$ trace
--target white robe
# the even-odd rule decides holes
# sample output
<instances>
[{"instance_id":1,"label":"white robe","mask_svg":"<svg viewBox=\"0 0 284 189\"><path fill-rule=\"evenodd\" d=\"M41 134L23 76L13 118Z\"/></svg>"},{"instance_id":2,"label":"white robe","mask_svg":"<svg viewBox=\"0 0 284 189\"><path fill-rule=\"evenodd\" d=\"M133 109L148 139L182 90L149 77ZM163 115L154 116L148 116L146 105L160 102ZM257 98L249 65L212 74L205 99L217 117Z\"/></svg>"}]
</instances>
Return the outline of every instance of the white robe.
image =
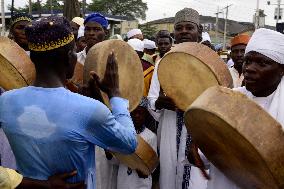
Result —
<instances>
[{"instance_id":1,"label":"white robe","mask_svg":"<svg viewBox=\"0 0 284 189\"><path fill-rule=\"evenodd\" d=\"M159 63L159 61L155 67L148 96L149 104L149 111L152 115L159 123L157 137L158 135L158 145L160 152L160 189L181 189L182 187L183 175L184 167L188 162L185 156L185 152L187 132L185 125L182 126L182 131L180 141L180 145L177 160L177 144L176 140L177 130L176 122L177 122L176 112L168 110L159 110L161 111L155 109L155 103L159 96L160 88L160 84L158 80L157 70ZM207 186L207 181L203 177L198 168L191 166L190 177L189 189L205 189Z\"/></svg>"},{"instance_id":2,"label":"white robe","mask_svg":"<svg viewBox=\"0 0 284 189\"><path fill-rule=\"evenodd\" d=\"M1 166L12 169L16 170L16 161L13 152L11 148L8 140L2 128L0 128L0 166ZM3 90L0 86L0 96L4 91L5 93L4 88Z\"/></svg>"},{"instance_id":3,"label":"white robe","mask_svg":"<svg viewBox=\"0 0 284 189\"><path fill-rule=\"evenodd\" d=\"M118 166L111 161L107 160L104 149L101 148L97 146L95 147L96 159L96 189L116 189L117 187L117 182Z\"/></svg>"},{"instance_id":4,"label":"white robe","mask_svg":"<svg viewBox=\"0 0 284 189\"><path fill-rule=\"evenodd\" d=\"M227 67L230 68L234 66L234 63L232 59L230 59L227 63Z\"/></svg>"},{"instance_id":5,"label":"white robe","mask_svg":"<svg viewBox=\"0 0 284 189\"><path fill-rule=\"evenodd\" d=\"M16 169L16 161L13 153L8 140L3 130L1 128L0 131L0 165L5 167L8 168L17 170Z\"/></svg>"},{"instance_id":6,"label":"white robe","mask_svg":"<svg viewBox=\"0 0 284 189\"><path fill-rule=\"evenodd\" d=\"M77 54L77 62L82 63L80 64L84 65L86 59L87 53L86 54L86 49L85 47L83 51L82 49L82 51L77 53L76 56Z\"/></svg>"},{"instance_id":7,"label":"white robe","mask_svg":"<svg viewBox=\"0 0 284 189\"><path fill-rule=\"evenodd\" d=\"M282 79L276 90L270 95L266 97L256 97L244 87L236 88L235 90L240 92L246 95L253 100L264 109L281 124L284 130L284 79L283 77ZM223 173L219 171L216 167L212 166L211 168L210 166L210 173L211 179L208 183L208 189L224 188L225 189L229 188L230 189L238 189L239 187L223 175Z\"/></svg>"},{"instance_id":8,"label":"white robe","mask_svg":"<svg viewBox=\"0 0 284 189\"><path fill-rule=\"evenodd\" d=\"M131 174L129 176L128 173L128 167L122 164L119 165L119 166L117 182L117 189L151 189L152 187L152 179L151 175L144 179L139 177L136 171L132 170ZM157 152L157 138L155 134L151 131L149 129L145 128L145 129L142 133L138 134Z\"/></svg>"},{"instance_id":9,"label":"white robe","mask_svg":"<svg viewBox=\"0 0 284 189\"><path fill-rule=\"evenodd\" d=\"M239 74L239 73L234 67L230 67L232 68L229 68L229 70L233 80L233 86L234 88L241 87L242 85L242 84L244 77L242 73L240 77Z\"/></svg>"}]
</instances>

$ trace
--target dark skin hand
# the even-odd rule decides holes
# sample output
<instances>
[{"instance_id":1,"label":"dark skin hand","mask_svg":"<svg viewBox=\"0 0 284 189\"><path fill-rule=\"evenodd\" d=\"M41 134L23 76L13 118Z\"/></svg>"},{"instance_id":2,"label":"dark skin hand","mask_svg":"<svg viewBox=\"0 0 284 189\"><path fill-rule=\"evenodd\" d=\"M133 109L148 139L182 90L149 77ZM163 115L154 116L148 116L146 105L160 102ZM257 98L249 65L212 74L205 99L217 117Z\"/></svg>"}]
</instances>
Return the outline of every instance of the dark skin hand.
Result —
<instances>
[{"instance_id":1,"label":"dark skin hand","mask_svg":"<svg viewBox=\"0 0 284 189\"><path fill-rule=\"evenodd\" d=\"M174 102L170 97L166 96L162 90L161 88L159 96L155 103L155 106L157 110L165 109L175 111L177 110L177 108Z\"/></svg>"},{"instance_id":2,"label":"dark skin hand","mask_svg":"<svg viewBox=\"0 0 284 189\"><path fill-rule=\"evenodd\" d=\"M49 177L47 181L42 181L26 178L23 179L23 180L17 188L18 189L32 189L30 188L37 189L85 189L86 187L84 183L84 182L77 183L73 184L71 183L67 183L66 180L76 175L77 173L78 172L74 171L70 173L59 174Z\"/></svg>"},{"instance_id":3,"label":"dark skin hand","mask_svg":"<svg viewBox=\"0 0 284 189\"><path fill-rule=\"evenodd\" d=\"M121 97L121 94L119 88L119 81L118 68L117 59L113 51L112 51L108 57L107 61L106 70L104 77L102 80L99 80L99 78L96 74L95 72L91 72L91 73L99 88L108 95L109 98L116 97Z\"/></svg>"},{"instance_id":4,"label":"dark skin hand","mask_svg":"<svg viewBox=\"0 0 284 189\"><path fill-rule=\"evenodd\" d=\"M90 74L90 78L87 85L79 86L78 93L85 96L95 99L103 103L104 102L103 99L98 83L99 79L95 72L91 71Z\"/></svg>"},{"instance_id":5,"label":"dark skin hand","mask_svg":"<svg viewBox=\"0 0 284 189\"><path fill-rule=\"evenodd\" d=\"M103 79L101 81L98 75L93 71L90 72L90 78L88 84L81 87L79 87L79 93L83 95L100 101L103 102L102 93L101 95L101 90L107 94L109 98L114 97L114 96L119 97L121 96L119 88L119 84L118 67L116 58L113 52L111 52L108 57L107 62L106 71Z\"/></svg>"},{"instance_id":6,"label":"dark skin hand","mask_svg":"<svg viewBox=\"0 0 284 189\"><path fill-rule=\"evenodd\" d=\"M104 150L105 152L106 157L109 161L110 160L113 158L113 155L111 154L112 153L106 150Z\"/></svg>"},{"instance_id":7,"label":"dark skin hand","mask_svg":"<svg viewBox=\"0 0 284 189\"><path fill-rule=\"evenodd\" d=\"M199 168L201 172L205 179L210 180L210 176L207 173L205 167L205 165L200 156L198 152L198 146L192 141L189 148L189 153L187 157L188 161L192 164Z\"/></svg>"},{"instance_id":8,"label":"dark skin hand","mask_svg":"<svg viewBox=\"0 0 284 189\"><path fill-rule=\"evenodd\" d=\"M141 171L137 170L136 169L137 175L138 173L139 178L144 178L142 179L148 178L148 176L143 174Z\"/></svg>"}]
</instances>

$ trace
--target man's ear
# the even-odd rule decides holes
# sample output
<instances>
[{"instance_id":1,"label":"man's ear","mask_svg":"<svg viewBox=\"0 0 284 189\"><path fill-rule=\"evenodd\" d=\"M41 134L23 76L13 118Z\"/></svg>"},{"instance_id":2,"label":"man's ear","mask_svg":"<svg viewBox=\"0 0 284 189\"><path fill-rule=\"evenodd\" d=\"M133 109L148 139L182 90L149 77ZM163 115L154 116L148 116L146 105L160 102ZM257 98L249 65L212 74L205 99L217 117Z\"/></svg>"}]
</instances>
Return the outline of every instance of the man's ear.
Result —
<instances>
[{"instance_id":1,"label":"man's ear","mask_svg":"<svg viewBox=\"0 0 284 189\"><path fill-rule=\"evenodd\" d=\"M104 31L107 37L109 34L109 30L108 29L104 29Z\"/></svg>"}]
</instances>

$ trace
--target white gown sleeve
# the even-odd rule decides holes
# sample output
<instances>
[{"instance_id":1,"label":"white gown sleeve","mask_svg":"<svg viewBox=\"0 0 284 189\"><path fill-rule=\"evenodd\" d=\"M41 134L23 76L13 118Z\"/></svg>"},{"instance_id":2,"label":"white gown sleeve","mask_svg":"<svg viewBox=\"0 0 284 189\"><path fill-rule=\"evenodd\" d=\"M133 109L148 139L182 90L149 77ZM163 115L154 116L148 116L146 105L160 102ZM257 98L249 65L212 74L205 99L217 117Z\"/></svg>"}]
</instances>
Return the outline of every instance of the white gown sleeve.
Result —
<instances>
[{"instance_id":1,"label":"white gown sleeve","mask_svg":"<svg viewBox=\"0 0 284 189\"><path fill-rule=\"evenodd\" d=\"M156 110L155 103L159 96L160 88L160 84L158 78L157 71L159 63L160 62L158 62L155 67L151 82L151 83L150 87L147 99L148 97L149 104L148 109L150 113L154 118L157 121L159 121L161 113L161 110Z\"/></svg>"}]
</instances>

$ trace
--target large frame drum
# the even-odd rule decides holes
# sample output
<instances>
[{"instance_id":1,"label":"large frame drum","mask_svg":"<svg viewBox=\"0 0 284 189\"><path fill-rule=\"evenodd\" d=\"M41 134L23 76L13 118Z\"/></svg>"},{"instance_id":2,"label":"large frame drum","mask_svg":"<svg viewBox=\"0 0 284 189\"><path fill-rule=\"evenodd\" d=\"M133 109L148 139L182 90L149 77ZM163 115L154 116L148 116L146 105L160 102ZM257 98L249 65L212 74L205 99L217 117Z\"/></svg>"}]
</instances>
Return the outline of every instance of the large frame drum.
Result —
<instances>
[{"instance_id":1,"label":"large frame drum","mask_svg":"<svg viewBox=\"0 0 284 189\"><path fill-rule=\"evenodd\" d=\"M178 108L182 110L186 110L191 103L201 94L209 87L219 85L231 88L233 86L232 82L232 78L228 69L226 65L216 52L212 50L206 46L198 43L186 42L177 45L170 50L161 60L158 67L158 77L161 87L164 91L166 95L173 99Z\"/></svg>"},{"instance_id":2,"label":"large frame drum","mask_svg":"<svg viewBox=\"0 0 284 189\"><path fill-rule=\"evenodd\" d=\"M241 187L247 189L284 189L284 131L280 124L258 105L243 94L223 87L212 87L207 90L193 102L185 114L185 120L186 126L191 135L201 150L209 160L229 178Z\"/></svg>"},{"instance_id":3,"label":"large frame drum","mask_svg":"<svg viewBox=\"0 0 284 189\"><path fill-rule=\"evenodd\" d=\"M90 71L95 71L101 80L103 78L105 73L108 56L112 50L117 57L119 77L119 87L123 98L129 99L130 111L134 110L139 104L143 96L144 82L143 70L141 62L137 54L132 47L125 42L120 40L108 40L97 44L90 49L87 56L84 66L84 83L86 84L90 77L89 75ZM150 175L157 166L159 161L156 153L149 144L142 139L138 134L137 137L138 145L134 154L126 155L118 153L113 153L119 161L134 170L139 170L146 175ZM104 99L104 103L109 106L109 100L106 94L102 92L102 95Z\"/></svg>"},{"instance_id":4,"label":"large frame drum","mask_svg":"<svg viewBox=\"0 0 284 189\"><path fill-rule=\"evenodd\" d=\"M25 51L16 43L8 38L4 37L0 37L0 86L6 90L16 89L18 88L25 87L32 84L35 79L35 69L34 65Z\"/></svg>"},{"instance_id":5,"label":"large frame drum","mask_svg":"<svg viewBox=\"0 0 284 189\"><path fill-rule=\"evenodd\" d=\"M139 104L143 94L144 85L143 74L143 70L141 62L137 54L132 47L125 42L120 40L108 40L99 43L95 45L89 50L84 66L84 82L86 85L90 77L90 71L95 71L101 80L103 79L105 72L107 61L108 56L113 49L116 56L117 56L119 77L119 87L123 98L128 99L130 107L130 111L134 110ZM106 94L102 92L105 104L109 106L109 100Z\"/></svg>"},{"instance_id":6,"label":"large frame drum","mask_svg":"<svg viewBox=\"0 0 284 189\"><path fill-rule=\"evenodd\" d=\"M141 136L137 135L138 146L137 147L135 153L134 153L130 155L125 155L117 153L113 153L118 160L122 163L134 170L138 170L142 172L145 175L149 176L155 169L158 165L159 163L159 159L156 152L152 149L152 148Z\"/></svg>"}]
</instances>

